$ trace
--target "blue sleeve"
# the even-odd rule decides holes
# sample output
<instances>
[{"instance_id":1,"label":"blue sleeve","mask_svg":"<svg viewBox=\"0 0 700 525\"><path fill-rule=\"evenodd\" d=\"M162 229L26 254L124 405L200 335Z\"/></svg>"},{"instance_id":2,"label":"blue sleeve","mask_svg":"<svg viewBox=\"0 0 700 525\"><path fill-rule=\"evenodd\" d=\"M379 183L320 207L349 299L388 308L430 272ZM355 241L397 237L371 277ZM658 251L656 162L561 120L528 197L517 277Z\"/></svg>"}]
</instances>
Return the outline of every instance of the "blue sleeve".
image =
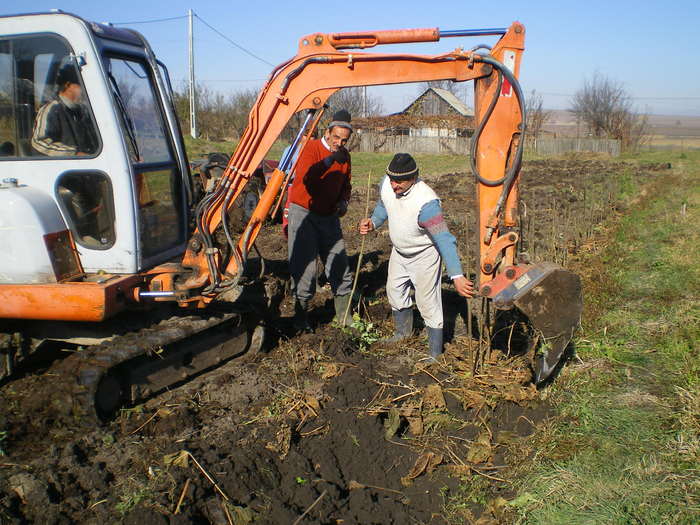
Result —
<instances>
[{"instance_id":1,"label":"blue sleeve","mask_svg":"<svg viewBox=\"0 0 700 525\"><path fill-rule=\"evenodd\" d=\"M418 220L419 225L425 229L435 244L446 266L447 272L450 277L458 276L463 274L463 272L456 244L456 238L450 232L444 219L439 200L436 199L424 204L419 213Z\"/></svg>"},{"instance_id":2,"label":"blue sleeve","mask_svg":"<svg viewBox=\"0 0 700 525\"><path fill-rule=\"evenodd\" d=\"M381 188L384 180L383 178L379 185L379 191L380 197L378 199L371 217L372 222L376 230L388 219L388 214L381 198Z\"/></svg>"},{"instance_id":3,"label":"blue sleeve","mask_svg":"<svg viewBox=\"0 0 700 525\"><path fill-rule=\"evenodd\" d=\"M288 159L287 168L286 172L291 169L295 164L299 156L300 148L296 148L296 149L290 159ZM282 154L280 158L280 163L285 159L292 147L291 143L285 149ZM290 181L294 179L294 174L291 175Z\"/></svg>"},{"instance_id":4,"label":"blue sleeve","mask_svg":"<svg viewBox=\"0 0 700 525\"><path fill-rule=\"evenodd\" d=\"M385 207L380 197L377 202L371 217L372 222L376 230L388 219L388 215Z\"/></svg>"}]
</instances>

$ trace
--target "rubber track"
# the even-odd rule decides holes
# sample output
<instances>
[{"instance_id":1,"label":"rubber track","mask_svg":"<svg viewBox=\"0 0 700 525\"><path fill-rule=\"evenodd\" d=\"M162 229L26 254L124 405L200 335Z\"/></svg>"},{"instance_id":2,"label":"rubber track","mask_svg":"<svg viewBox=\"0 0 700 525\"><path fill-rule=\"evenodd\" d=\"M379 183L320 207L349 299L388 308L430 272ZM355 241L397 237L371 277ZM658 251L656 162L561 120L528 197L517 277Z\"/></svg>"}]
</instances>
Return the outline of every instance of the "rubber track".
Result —
<instances>
[{"instance_id":1,"label":"rubber track","mask_svg":"<svg viewBox=\"0 0 700 525\"><path fill-rule=\"evenodd\" d=\"M69 417L73 422L96 423L100 422L94 403L96 391L101 379L114 367L143 355L156 352L168 344L183 340L205 330L230 320L240 314L234 313L224 313L204 318L197 316L175 317L162 321L157 324L83 349L65 358L53 371L60 376L57 381L54 402L61 415Z\"/></svg>"}]
</instances>

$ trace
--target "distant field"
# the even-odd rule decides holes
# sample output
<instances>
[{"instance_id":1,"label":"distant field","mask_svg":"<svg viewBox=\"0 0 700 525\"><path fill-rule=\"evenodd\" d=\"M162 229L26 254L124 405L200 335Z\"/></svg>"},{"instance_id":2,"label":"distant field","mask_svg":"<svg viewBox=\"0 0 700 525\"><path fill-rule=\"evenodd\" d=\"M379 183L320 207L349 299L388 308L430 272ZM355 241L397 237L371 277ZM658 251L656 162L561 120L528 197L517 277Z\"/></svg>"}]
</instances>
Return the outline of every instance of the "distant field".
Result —
<instances>
[{"instance_id":1,"label":"distant field","mask_svg":"<svg viewBox=\"0 0 700 525\"><path fill-rule=\"evenodd\" d=\"M693 148L700 148L700 117L688 116L658 115L649 115L650 129L652 136L647 145L654 146L673 146ZM549 121L545 126L545 130L560 136L573 136L585 132L582 126L578 126L571 113L561 110L553 110Z\"/></svg>"},{"instance_id":2,"label":"distant field","mask_svg":"<svg viewBox=\"0 0 700 525\"><path fill-rule=\"evenodd\" d=\"M700 136L690 137L684 136L686 137L671 136L658 134L651 137L648 145L653 146L676 146L680 148L700 148Z\"/></svg>"}]
</instances>

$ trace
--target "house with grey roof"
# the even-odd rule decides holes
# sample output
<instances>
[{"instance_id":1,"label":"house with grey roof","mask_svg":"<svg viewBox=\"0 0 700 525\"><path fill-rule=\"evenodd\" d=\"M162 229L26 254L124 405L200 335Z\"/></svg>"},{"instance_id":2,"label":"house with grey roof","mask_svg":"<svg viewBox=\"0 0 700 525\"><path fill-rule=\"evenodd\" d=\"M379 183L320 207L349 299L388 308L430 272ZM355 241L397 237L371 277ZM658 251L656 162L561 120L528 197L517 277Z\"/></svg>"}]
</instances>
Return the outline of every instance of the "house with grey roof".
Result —
<instances>
[{"instance_id":1,"label":"house with grey roof","mask_svg":"<svg viewBox=\"0 0 700 525\"><path fill-rule=\"evenodd\" d=\"M402 111L395 114L404 116L412 121L413 125L407 128L403 134L411 136L436 137L446 137L469 136L473 133L473 123L474 111L449 91L441 88L429 87Z\"/></svg>"}]
</instances>

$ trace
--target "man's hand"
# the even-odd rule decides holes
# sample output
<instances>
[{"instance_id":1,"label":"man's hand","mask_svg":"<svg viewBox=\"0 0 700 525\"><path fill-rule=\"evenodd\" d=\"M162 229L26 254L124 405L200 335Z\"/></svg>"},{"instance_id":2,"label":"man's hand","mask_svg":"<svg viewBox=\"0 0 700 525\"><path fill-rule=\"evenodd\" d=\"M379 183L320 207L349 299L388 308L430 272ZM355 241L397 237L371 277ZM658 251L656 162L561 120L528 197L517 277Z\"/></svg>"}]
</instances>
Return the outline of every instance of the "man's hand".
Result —
<instances>
[{"instance_id":1,"label":"man's hand","mask_svg":"<svg viewBox=\"0 0 700 525\"><path fill-rule=\"evenodd\" d=\"M359 232L361 235L365 235L375 229L374 225L371 219L369 218L365 218L360 221L359 226Z\"/></svg>"},{"instance_id":2,"label":"man's hand","mask_svg":"<svg viewBox=\"0 0 700 525\"><path fill-rule=\"evenodd\" d=\"M472 282L465 277L461 276L453 279L453 283L457 292L462 296L470 298L474 297L475 293Z\"/></svg>"}]
</instances>

